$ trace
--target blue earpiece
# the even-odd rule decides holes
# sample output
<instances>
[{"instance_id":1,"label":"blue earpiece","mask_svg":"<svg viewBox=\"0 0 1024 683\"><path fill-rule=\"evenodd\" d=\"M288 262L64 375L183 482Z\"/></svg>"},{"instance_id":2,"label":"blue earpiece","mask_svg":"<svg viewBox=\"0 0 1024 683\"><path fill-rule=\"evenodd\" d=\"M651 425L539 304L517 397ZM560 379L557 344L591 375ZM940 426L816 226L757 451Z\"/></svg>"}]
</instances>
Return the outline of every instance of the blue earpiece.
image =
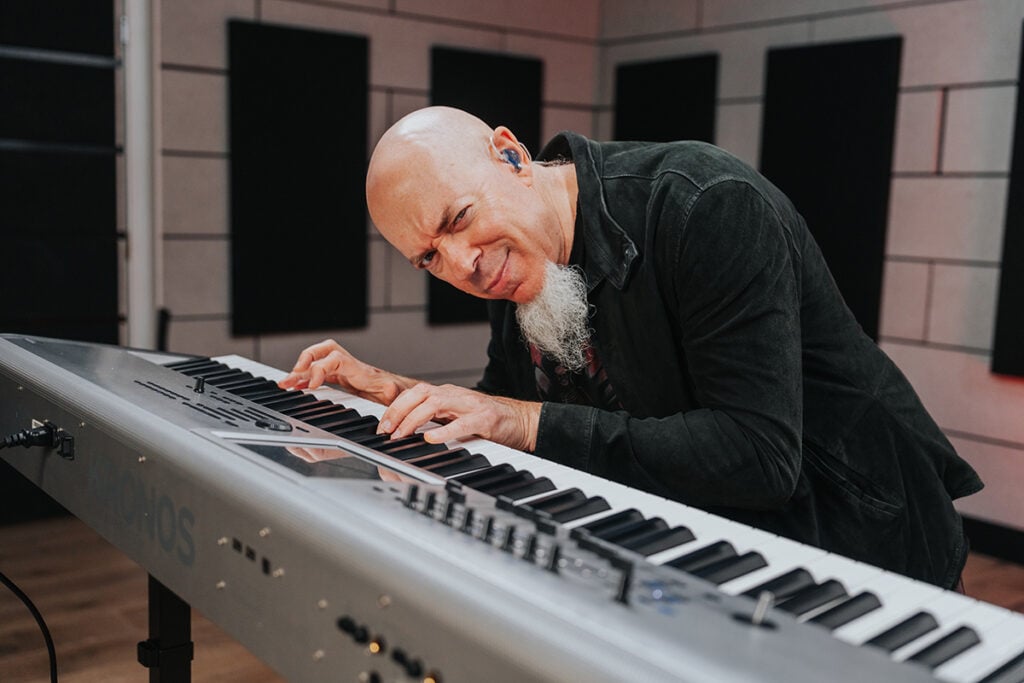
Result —
<instances>
[{"instance_id":1,"label":"blue earpiece","mask_svg":"<svg viewBox=\"0 0 1024 683\"><path fill-rule=\"evenodd\" d=\"M506 149L501 152L502 156L504 156L507 163L511 164L517 172L521 170L521 159L519 154L517 151L510 149Z\"/></svg>"}]
</instances>

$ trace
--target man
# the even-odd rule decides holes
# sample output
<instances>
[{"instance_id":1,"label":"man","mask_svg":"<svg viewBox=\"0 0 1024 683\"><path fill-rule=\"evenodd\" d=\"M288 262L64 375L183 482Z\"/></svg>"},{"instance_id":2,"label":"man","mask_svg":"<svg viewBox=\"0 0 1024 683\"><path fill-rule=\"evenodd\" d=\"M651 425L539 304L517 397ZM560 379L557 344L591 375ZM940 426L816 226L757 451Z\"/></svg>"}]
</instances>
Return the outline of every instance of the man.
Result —
<instances>
[{"instance_id":1,"label":"man","mask_svg":"<svg viewBox=\"0 0 1024 683\"><path fill-rule=\"evenodd\" d=\"M489 362L477 391L451 386L432 386L364 364L331 340L307 348L281 386L314 388L327 381L388 405L379 429L402 438L432 419L445 425L425 433L427 441L440 442L475 434L577 468L942 586L956 586L968 549L952 500L983 487L975 472L958 457L897 368L862 331L845 305L803 220L785 196L754 170L713 146L700 143L597 143L571 133L560 134L533 162L508 128L493 129L465 112L435 106L409 114L383 135L368 166L367 195L371 217L385 238L413 264L475 296L491 299Z\"/></svg>"}]
</instances>

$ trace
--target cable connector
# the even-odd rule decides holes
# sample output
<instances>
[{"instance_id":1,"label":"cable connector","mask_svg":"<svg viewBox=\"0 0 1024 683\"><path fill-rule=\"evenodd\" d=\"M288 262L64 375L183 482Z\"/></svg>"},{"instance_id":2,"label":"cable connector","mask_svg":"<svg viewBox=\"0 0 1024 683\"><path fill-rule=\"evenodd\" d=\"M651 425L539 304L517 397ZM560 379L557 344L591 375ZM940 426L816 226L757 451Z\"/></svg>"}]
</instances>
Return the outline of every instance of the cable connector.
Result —
<instances>
[{"instance_id":1,"label":"cable connector","mask_svg":"<svg viewBox=\"0 0 1024 683\"><path fill-rule=\"evenodd\" d=\"M0 439L0 449L18 446L28 448L37 446L49 449L57 448L60 456L69 460L74 459L74 437L66 433L61 429L49 423L39 423L33 420L34 426Z\"/></svg>"}]
</instances>

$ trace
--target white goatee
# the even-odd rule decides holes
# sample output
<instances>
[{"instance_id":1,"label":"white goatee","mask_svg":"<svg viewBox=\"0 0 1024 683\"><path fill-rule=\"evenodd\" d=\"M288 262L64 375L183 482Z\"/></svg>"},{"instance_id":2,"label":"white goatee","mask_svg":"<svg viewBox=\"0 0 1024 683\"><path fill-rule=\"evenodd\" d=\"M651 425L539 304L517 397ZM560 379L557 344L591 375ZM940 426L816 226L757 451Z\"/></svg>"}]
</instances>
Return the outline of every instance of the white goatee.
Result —
<instances>
[{"instance_id":1,"label":"white goatee","mask_svg":"<svg viewBox=\"0 0 1024 683\"><path fill-rule=\"evenodd\" d=\"M586 367L586 349L589 343L587 287L583 274L578 268L561 266L548 262L545 271L545 281L541 291L532 301L517 305L516 317L525 340L534 345L546 356L556 361L573 373Z\"/></svg>"}]
</instances>

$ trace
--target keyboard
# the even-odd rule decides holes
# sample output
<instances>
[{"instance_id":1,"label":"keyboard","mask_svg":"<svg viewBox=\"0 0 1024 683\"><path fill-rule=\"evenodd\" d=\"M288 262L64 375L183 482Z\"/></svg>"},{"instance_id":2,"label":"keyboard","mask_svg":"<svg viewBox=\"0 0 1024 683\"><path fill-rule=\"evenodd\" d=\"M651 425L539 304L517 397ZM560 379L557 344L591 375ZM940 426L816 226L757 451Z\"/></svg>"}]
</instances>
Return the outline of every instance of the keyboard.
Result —
<instances>
[{"instance_id":1,"label":"keyboard","mask_svg":"<svg viewBox=\"0 0 1024 683\"><path fill-rule=\"evenodd\" d=\"M43 469L29 453L4 457L283 674L296 680L326 680L348 671L367 680L925 680L1007 682L1024 680L1024 616L480 439L431 446L418 435L395 441L375 434L382 406L329 387L300 393L275 387L283 372L239 356L195 358L9 335L0 339L0 400L16 407L3 429L13 431L42 418L74 434L76 460L51 456Z\"/></svg>"}]
</instances>

